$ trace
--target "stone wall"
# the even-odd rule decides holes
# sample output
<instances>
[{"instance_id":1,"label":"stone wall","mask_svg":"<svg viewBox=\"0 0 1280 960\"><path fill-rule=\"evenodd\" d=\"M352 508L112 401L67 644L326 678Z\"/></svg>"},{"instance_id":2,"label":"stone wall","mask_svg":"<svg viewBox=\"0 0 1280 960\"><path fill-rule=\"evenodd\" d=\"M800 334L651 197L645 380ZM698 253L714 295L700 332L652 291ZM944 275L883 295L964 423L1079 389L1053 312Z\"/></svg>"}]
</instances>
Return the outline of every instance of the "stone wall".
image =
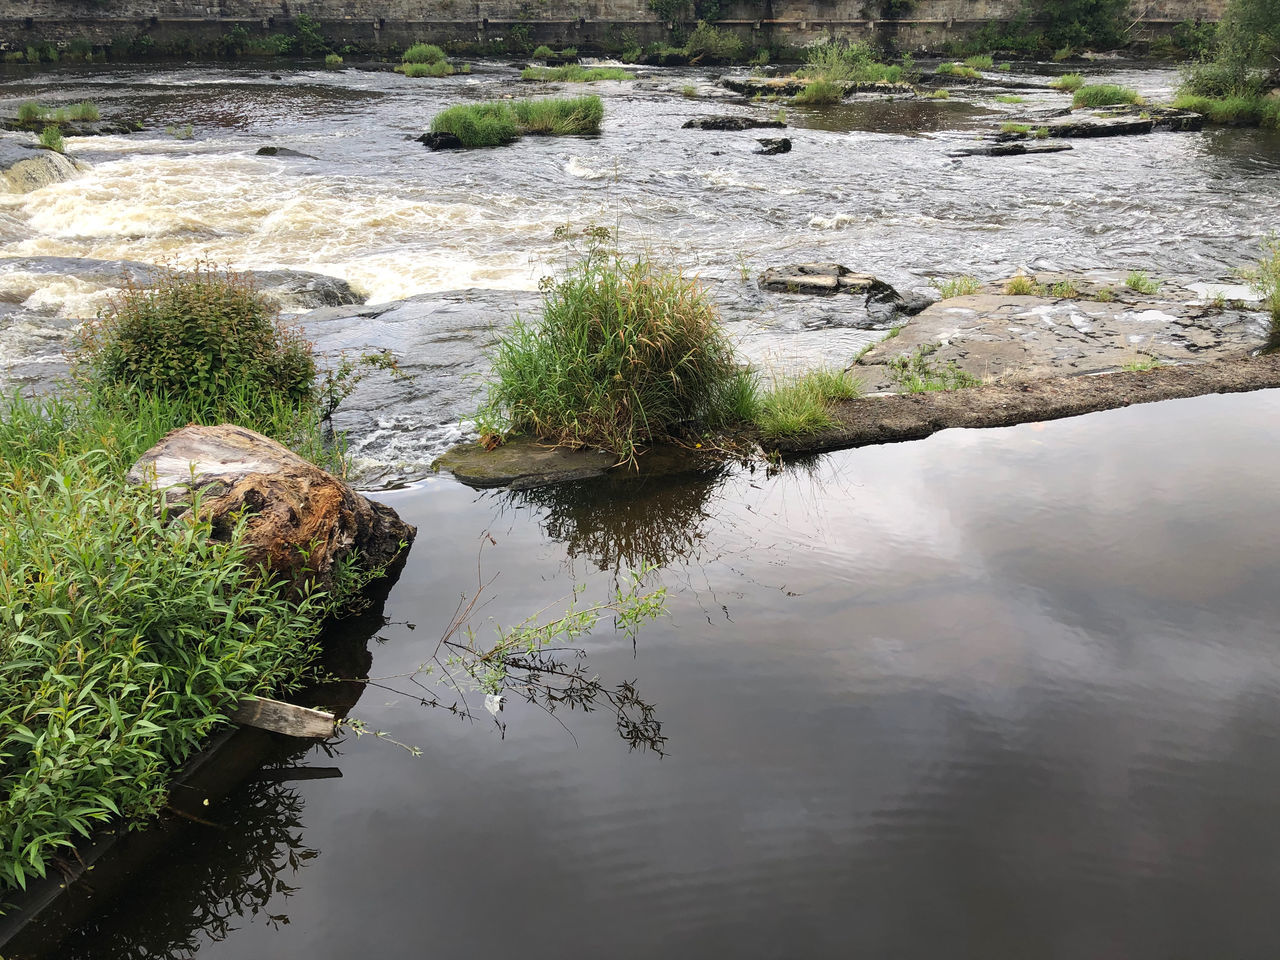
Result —
<instances>
[{"instance_id":1,"label":"stone wall","mask_svg":"<svg viewBox=\"0 0 1280 960\"><path fill-rule=\"evenodd\" d=\"M646 0L4 0L0 5L0 51L48 42L61 45L79 38L103 45L119 38L148 34L161 44L184 36L204 42L237 25L259 34L288 30L293 19L303 13L318 21L333 43L396 49L419 39L483 41L500 37L515 27L532 41L589 45L614 41L626 31L642 44L669 38L669 26L660 22ZM729 0L721 4L721 22L752 44L802 43L829 33L864 37L877 31L879 0ZM888 28L904 48L926 46L959 36L988 22L1012 19L1022 7L1022 0L916 0L909 16ZM1157 32L1186 19L1218 20L1228 0L1132 0L1133 17Z\"/></svg>"}]
</instances>

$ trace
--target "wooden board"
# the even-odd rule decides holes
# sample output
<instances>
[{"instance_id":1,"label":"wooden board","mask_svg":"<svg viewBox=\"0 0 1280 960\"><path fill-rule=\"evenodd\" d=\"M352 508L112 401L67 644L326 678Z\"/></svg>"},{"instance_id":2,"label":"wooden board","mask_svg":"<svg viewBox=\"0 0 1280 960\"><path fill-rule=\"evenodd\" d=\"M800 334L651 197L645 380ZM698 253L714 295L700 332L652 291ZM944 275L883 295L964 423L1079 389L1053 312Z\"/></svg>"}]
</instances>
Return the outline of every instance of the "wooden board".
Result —
<instances>
[{"instance_id":1,"label":"wooden board","mask_svg":"<svg viewBox=\"0 0 1280 960\"><path fill-rule=\"evenodd\" d=\"M334 736L336 732L336 720L333 714L266 698L250 698L242 699L230 718L240 725L255 727L295 737L326 739Z\"/></svg>"}]
</instances>

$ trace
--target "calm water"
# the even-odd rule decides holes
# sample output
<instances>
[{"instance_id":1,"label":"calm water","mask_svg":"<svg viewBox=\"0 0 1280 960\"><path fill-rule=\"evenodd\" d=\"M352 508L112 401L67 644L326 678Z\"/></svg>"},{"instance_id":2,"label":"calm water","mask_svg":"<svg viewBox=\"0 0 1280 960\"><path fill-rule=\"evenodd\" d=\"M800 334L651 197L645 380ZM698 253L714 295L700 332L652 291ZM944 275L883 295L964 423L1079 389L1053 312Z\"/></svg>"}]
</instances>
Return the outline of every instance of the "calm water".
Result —
<instances>
[{"instance_id":1,"label":"calm water","mask_svg":"<svg viewBox=\"0 0 1280 960\"><path fill-rule=\"evenodd\" d=\"M583 644L589 670L607 683L632 680L663 721L667 755L626 749L609 711L547 713L516 702L505 709L505 738L477 702L474 723L371 688L355 710L366 722L424 750L420 759L371 737L346 740L332 757L313 750L300 763L340 767L344 778L252 787L209 815L232 829L205 833L65 955L78 958L184 956L184 942L203 959L265 957L561 956L1007 958L1273 958L1280 949L1274 902L1280 891L1280 650L1275 625L1280 618L1280 447L1271 442L1280 392L1161 403L1042 425L979 432L948 431L923 442L839 453L773 477L746 471L626 490L592 487L527 497L475 493L443 480L386 497L422 529L374 647L374 677L402 675L428 657L461 595L493 575L484 615L509 624L585 585L588 597L605 595L619 571L648 560L669 592L669 615L630 644L603 627Z\"/></svg>"}]
</instances>

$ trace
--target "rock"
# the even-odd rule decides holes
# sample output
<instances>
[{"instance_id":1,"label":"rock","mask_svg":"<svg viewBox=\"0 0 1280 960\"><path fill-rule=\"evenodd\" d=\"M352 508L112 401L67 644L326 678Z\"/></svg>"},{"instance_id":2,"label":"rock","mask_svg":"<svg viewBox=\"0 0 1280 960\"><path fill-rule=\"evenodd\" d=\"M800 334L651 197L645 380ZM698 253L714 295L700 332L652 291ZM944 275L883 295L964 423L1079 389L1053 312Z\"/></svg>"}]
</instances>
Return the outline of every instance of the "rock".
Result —
<instances>
[{"instance_id":1,"label":"rock","mask_svg":"<svg viewBox=\"0 0 1280 960\"><path fill-rule=\"evenodd\" d=\"M364 297L354 291L346 281L335 277L307 272L306 271L282 270L252 271L255 282L263 293L275 300L287 310L310 310L315 308L364 304Z\"/></svg>"},{"instance_id":2,"label":"rock","mask_svg":"<svg viewBox=\"0 0 1280 960\"><path fill-rule=\"evenodd\" d=\"M728 76L720 79L721 85L733 91L747 96L762 95L792 96L804 89L810 81L803 78L791 76L784 77ZM915 87L905 82L877 82L873 83L841 83L842 95L863 94L910 95L915 93Z\"/></svg>"},{"instance_id":3,"label":"rock","mask_svg":"<svg viewBox=\"0 0 1280 960\"><path fill-rule=\"evenodd\" d=\"M75 178L87 165L59 153L25 142L25 138L6 137L0 140L0 176L13 192L26 193L54 183L61 182Z\"/></svg>"},{"instance_id":4,"label":"rock","mask_svg":"<svg viewBox=\"0 0 1280 960\"><path fill-rule=\"evenodd\" d=\"M418 141L426 145L430 150L435 151L451 149L462 149L463 145L460 139L452 133L432 133L428 132L417 138Z\"/></svg>"},{"instance_id":5,"label":"rock","mask_svg":"<svg viewBox=\"0 0 1280 960\"><path fill-rule=\"evenodd\" d=\"M953 151L947 155L954 157L983 156L999 157L1054 153L1073 150L1072 145L1057 143L1036 143L1008 142L968 147Z\"/></svg>"},{"instance_id":6,"label":"rock","mask_svg":"<svg viewBox=\"0 0 1280 960\"><path fill-rule=\"evenodd\" d=\"M259 148L256 152L257 156L289 157L309 159L316 159L315 157L295 150L270 145Z\"/></svg>"},{"instance_id":7,"label":"rock","mask_svg":"<svg viewBox=\"0 0 1280 960\"><path fill-rule=\"evenodd\" d=\"M864 295L869 302L883 303L890 302L901 303L901 299L893 287L870 275L852 273L847 267L833 263L803 263L769 268L760 277L758 283L762 290L777 293L817 295L854 294Z\"/></svg>"},{"instance_id":8,"label":"rock","mask_svg":"<svg viewBox=\"0 0 1280 960\"><path fill-rule=\"evenodd\" d=\"M171 432L134 464L126 477L132 484L145 484L161 491L180 517L189 505L193 488L201 493L199 515L211 521L214 539L227 541L241 517L246 517L243 542L247 545L247 564L261 565L300 592L310 582L323 589L333 588L338 567L355 553L363 569L382 567L400 560L417 533L414 527L401 521L394 509L366 499L341 480L270 439L242 426L212 426L188 426Z\"/></svg>"},{"instance_id":9,"label":"rock","mask_svg":"<svg viewBox=\"0 0 1280 960\"><path fill-rule=\"evenodd\" d=\"M462 483L479 488L505 487L520 490L601 476L617 464L618 458L611 454L595 450L579 450L544 445L532 440L514 440L490 450L478 444L465 444L452 448L432 464L433 470L449 472Z\"/></svg>"},{"instance_id":10,"label":"rock","mask_svg":"<svg viewBox=\"0 0 1280 960\"><path fill-rule=\"evenodd\" d=\"M773 155L784 154L790 152L792 148L792 141L788 138L760 138L756 141L762 146L752 152L761 155Z\"/></svg>"},{"instance_id":11,"label":"rock","mask_svg":"<svg viewBox=\"0 0 1280 960\"><path fill-rule=\"evenodd\" d=\"M1192 111L1161 107L1130 105L1118 105L1108 107L1074 110L1064 116L1060 111L1025 116L1019 119L1035 130L1047 130L1047 136L1058 138L1090 138L1145 134L1153 132L1194 132L1203 128L1204 117ZM1030 137L1032 133L1000 133L992 136L993 141L1002 142Z\"/></svg>"},{"instance_id":12,"label":"rock","mask_svg":"<svg viewBox=\"0 0 1280 960\"><path fill-rule=\"evenodd\" d=\"M787 127L785 122L777 120L738 116L707 116L691 118L682 125L682 129L694 129L720 131L741 131L756 128L770 128L779 129Z\"/></svg>"}]
</instances>

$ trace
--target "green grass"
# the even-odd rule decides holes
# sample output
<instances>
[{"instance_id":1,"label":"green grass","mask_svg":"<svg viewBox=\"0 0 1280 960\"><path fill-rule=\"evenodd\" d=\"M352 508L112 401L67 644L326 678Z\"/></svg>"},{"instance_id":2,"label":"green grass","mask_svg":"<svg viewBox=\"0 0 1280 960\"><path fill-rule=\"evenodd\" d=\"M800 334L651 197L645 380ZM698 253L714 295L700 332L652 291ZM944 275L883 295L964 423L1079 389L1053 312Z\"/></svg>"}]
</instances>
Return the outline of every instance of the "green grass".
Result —
<instances>
[{"instance_id":1,"label":"green grass","mask_svg":"<svg viewBox=\"0 0 1280 960\"><path fill-rule=\"evenodd\" d=\"M889 363L889 376L902 392L912 394L953 390L981 385L980 379L958 368L953 360L941 365L929 358L939 348L940 344L928 344L919 348L915 353L896 358Z\"/></svg>"},{"instance_id":2,"label":"green grass","mask_svg":"<svg viewBox=\"0 0 1280 960\"><path fill-rule=\"evenodd\" d=\"M448 61L442 60L431 63L408 62L397 66L395 70L410 78L439 78L453 75L456 71Z\"/></svg>"},{"instance_id":3,"label":"green grass","mask_svg":"<svg viewBox=\"0 0 1280 960\"><path fill-rule=\"evenodd\" d=\"M1058 299L1074 299L1079 297L1079 291L1077 287L1069 281L1062 281L1049 286L1048 291L1051 296Z\"/></svg>"},{"instance_id":4,"label":"green grass","mask_svg":"<svg viewBox=\"0 0 1280 960\"><path fill-rule=\"evenodd\" d=\"M1158 358L1148 355L1142 354L1122 364L1120 369L1130 372L1141 372L1150 370L1161 366L1162 364Z\"/></svg>"},{"instance_id":5,"label":"green grass","mask_svg":"<svg viewBox=\"0 0 1280 960\"><path fill-rule=\"evenodd\" d=\"M432 133L448 133L458 137L464 147L470 148L499 146L510 143L524 135L586 135L599 133L604 105L598 96L585 96L576 98L554 98L459 105L446 109L433 118L430 128Z\"/></svg>"},{"instance_id":6,"label":"green grass","mask_svg":"<svg viewBox=\"0 0 1280 960\"><path fill-rule=\"evenodd\" d=\"M1018 274L1006 282L1004 289L1005 295L1018 296L1036 296L1040 295L1042 288L1033 277L1022 274Z\"/></svg>"},{"instance_id":7,"label":"green grass","mask_svg":"<svg viewBox=\"0 0 1280 960\"><path fill-rule=\"evenodd\" d=\"M483 432L496 435L529 434L557 443L603 447L627 462L649 443L676 438L691 425L719 427L741 409L747 391L714 307L697 282L644 258L626 259L616 253L597 249L552 283L545 292L541 316L530 320L519 318L497 344L486 400L476 418Z\"/></svg>"},{"instance_id":8,"label":"green grass","mask_svg":"<svg viewBox=\"0 0 1280 960\"><path fill-rule=\"evenodd\" d=\"M1262 298L1263 306L1270 312L1271 330L1271 337L1273 341L1280 339L1280 237L1274 234L1263 241L1263 252L1255 266L1241 270L1240 274Z\"/></svg>"},{"instance_id":9,"label":"green grass","mask_svg":"<svg viewBox=\"0 0 1280 960\"><path fill-rule=\"evenodd\" d=\"M814 106L831 104L841 102L843 95L843 88L841 84L825 79L813 79L808 82L802 90L795 94L792 101L797 104Z\"/></svg>"},{"instance_id":10,"label":"green grass","mask_svg":"<svg viewBox=\"0 0 1280 960\"><path fill-rule=\"evenodd\" d=\"M980 79L981 75L978 71L968 66L954 62L942 62L936 69L936 75L958 77L970 79Z\"/></svg>"},{"instance_id":11,"label":"green grass","mask_svg":"<svg viewBox=\"0 0 1280 960\"><path fill-rule=\"evenodd\" d=\"M997 102L1005 104L1020 104L1026 102L1026 98L1015 95L1002 95L995 98Z\"/></svg>"},{"instance_id":12,"label":"green grass","mask_svg":"<svg viewBox=\"0 0 1280 960\"><path fill-rule=\"evenodd\" d=\"M61 130L57 125L45 127L39 135L39 140L42 146L59 153L64 153L64 140Z\"/></svg>"},{"instance_id":13,"label":"green grass","mask_svg":"<svg viewBox=\"0 0 1280 960\"><path fill-rule=\"evenodd\" d=\"M1107 303L1114 302L1117 296L1116 291L1110 287L1103 287L1094 294L1094 298L1099 302Z\"/></svg>"},{"instance_id":14,"label":"green grass","mask_svg":"<svg viewBox=\"0 0 1280 960\"><path fill-rule=\"evenodd\" d=\"M948 279L939 285L942 299L949 299L961 296L967 296L977 293L981 286L980 282L975 277L968 275Z\"/></svg>"},{"instance_id":15,"label":"green grass","mask_svg":"<svg viewBox=\"0 0 1280 960\"><path fill-rule=\"evenodd\" d=\"M100 110L94 103L87 101L81 102L59 107L43 107L33 102L23 103L18 110L17 121L24 126L31 127L43 124L60 124L70 122L96 121L100 119Z\"/></svg>"},{"instance_id":16,"label":"green grass","mask_svg":"<svg viewBox=\"0 0 1280 960\"><path fill-rule=\"evenodd\" d=\"M836 369L821 369L777 381L759 397L753 421L763 439L774 440L811 435L833 426L837 423L831 412L832 402L855 399L862 394L862 386L859 380L847 371Z\"/></svg>"},{"instance_id":17,"label":"green grass","mask_svg":"<svg viewBox=\"0 0 1280 960\"><path fill-rule=\"evenodd\" d=\"M187 124L182 126L170 125L165 127L165 134L177 140L188 140L193 138L194 134L194 128L192 124Z\"/></svg>"},{"instance_id":18,"label":"green grass","mask_svg":"<svg viewBox=\"0 0 1280 960\"><path fill-rule=\"evenodd\" d=\"M1125 284L1129 289L1142 294L1151 295L1157 293L1163 282L1150 278L1144 271L1131 271L1126 278Z\"/></svg>"},{"instance_id":19,"label":"green grass","mask_svg":"<svg viewBox=\"0 0 1280 960\"><path fill-rule=\"evenodd\" d=\"M849 84L894 83L904 81L907 71L902 65L880 63L871 47L863 42L845 42L833 40L810 48L806 56L806 65L794 74L806 79L840 85Z\"/></svg>"},{"instance_id":20,"label":"green grass","mask_svg":"<svg viewBox=\"0 0 1280 960\"><path fill-rule=\"evenodd\" d=\"M415 43L403 53L401 58L404 63L425 64L433 64L442 62L446 59L444 51L438 46L425 43Z\"/></svg>"},{"instance_id":21,"label":"green grass","mask_svg":"<svg viewBox=\"0 0 1280 960\"><path fill-rule=\"evenodd\" d=\"M633 79L634 74L619 68L585 68L576 64L555 67L528 67L521 72L521 80L532 82L573 82L588 83L611 80L622 81Z\"/></svg>"},{"instance_id":22,"label":"green grass","mask_svg":"<svg viewBox=\"0 0 1280 960\"><path fill-rule=\"evenodd\" d=\"M1050 83L1050 87L1061 91L1074 93L1085 86L1085 79L1082 74L1074 73L1068 73L1057 78Z\"/></svg>"},{"instance_id":23,"label":"green grass","mask_svg":"<svg viewBox=\"0 0 1280 960\"><path fill-rule=\"evenodd\" d=\"M335 53L330 53L325 56L324 61L327 67L332 67L341 66L344 62L343 57Z\"/></svg>"},{"instance_id":24,"label":"green grass","mask_svg":"<svg viewBox=\"0 0 1280 960\"><path fill-rule=\"evenodd\" d=\"M546 59L555 56L555 51L547 45L539 45L534 49L530 55L534 59Z\"/></svg>"},{"instance_id":25,"label":"green grass","mask_svg":"<svg viewBox=\"0 0 1280 960\"><path fill-rule=\"evenodd\" d=\"M926 99L946 100L950 98L950 91L946 89L938 89L925 94Z\"/></svg>"},{"instance_id":26,"label":"green grass","mask_svg":"<svg viewBox=\"0 0 1280 960\"><path fill-rule=\"evenodd\" d=\"M1176 108L1190 110L1202 114L1215 124L1258 126L1280 130L1280 99L1256 95L1230 95L1215 97L1184 94L1177 97L1172 105Z\"/></svg>"},{"instance_id":27,"label":"green grass","mask_svg":"<svg viewBox=\"0 0 1280 960\"><path fill-rule=\"evenodd\" d=\"M698 92L696 87L690 84L682 85L681 92L682 96L689 98L693 98L697 96Z\"/></svg>"},{"instance_id":28,"label":"green grass","mask_svg":"<svg viewBox=\"0 0 1280 960\"><path fill-rule=\"evenodd\" d=\"M1029 124L1012 122L1006 122L1001 124L1000 131L1007 134L1014 134L1027 135L1031 133L1032 128Z\"/></svg>"},{"instance_id":29,"label":"green grass","mask_svg":"<svg viewBox=\"0 0 1280 960\"><path fill-rule=\"evenodd\" d=\"M963 63L968 67L975 70L992 69L994 66L993 56L986 54L967 57Z\"/></svg>"},{"instance_id":30,"label":"green grass","mask_svg":"<svg viewBox=\"0 0 1280 960\"><path fill-rule=\"evenodd\" d=\"M1126 87L1110 84L1083 86L1074 91L1073 102L1073 107L1098 107L1125 104L1136 104L1141 102L1141 98L1137 91Z\"/></svg>"}]
</instances>

